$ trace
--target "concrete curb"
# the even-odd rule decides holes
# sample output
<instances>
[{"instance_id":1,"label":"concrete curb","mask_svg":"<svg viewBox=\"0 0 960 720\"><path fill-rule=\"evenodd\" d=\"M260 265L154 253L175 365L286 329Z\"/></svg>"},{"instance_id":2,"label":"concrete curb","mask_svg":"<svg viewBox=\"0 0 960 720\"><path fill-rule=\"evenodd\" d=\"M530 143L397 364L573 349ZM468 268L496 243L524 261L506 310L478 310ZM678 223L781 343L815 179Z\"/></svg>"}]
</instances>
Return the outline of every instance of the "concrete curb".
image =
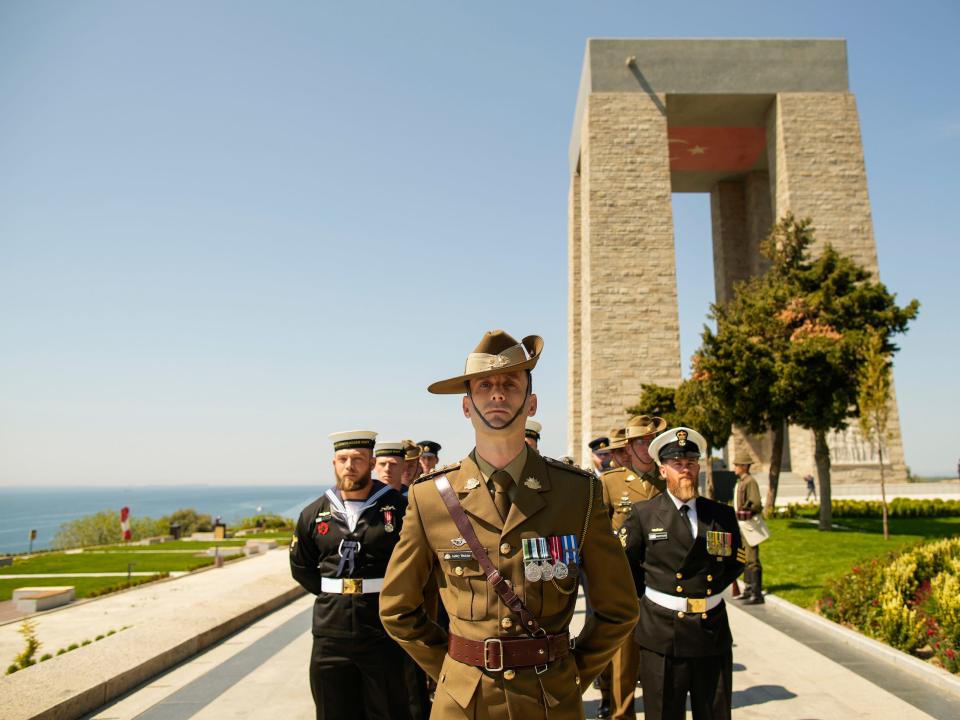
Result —
<instances>
[{"instance_id":1,"label":"concrete curb","mask_svg":"<svg viewBox=\"0 0 960 720\"><path fill-rule=\"evenodd\" d=\"M829 633L841 642L859 649L918 678L960 697L960 677L938 667L836 623L818 614L771 594L764 595L767 604L810 626Z\"/></svg>"},{"instance_id":2,"label":"concrete curb","mask_svg":"<svg viewBox=\"0 0 960 720\"><path fill-rule=\"evenodd\" d=\"M173 609L149 624L145 623L69 653L0 678L0 702L5 720L72 720L84 716L277 609L305 595L303 588L296 584L287 572L270 574L239 586L228 596Z\"/></svg>"}]
</instances>

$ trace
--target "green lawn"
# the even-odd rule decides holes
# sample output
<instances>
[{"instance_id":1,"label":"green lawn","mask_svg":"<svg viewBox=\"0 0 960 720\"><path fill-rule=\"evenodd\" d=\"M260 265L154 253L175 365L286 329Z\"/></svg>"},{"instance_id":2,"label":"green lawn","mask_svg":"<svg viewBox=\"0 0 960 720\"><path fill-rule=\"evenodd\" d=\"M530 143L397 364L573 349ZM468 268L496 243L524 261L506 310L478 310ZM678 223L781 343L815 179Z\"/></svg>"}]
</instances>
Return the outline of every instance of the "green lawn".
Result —
<instances>
[{"instance_id":1,"label":"green lawn","mask_svg":"<svg viewBox=\"0 0 960 720\"><path fill-rule=\"evenodd\" d=\"M161 572L193 570L214 563L213 557L196 557L191 554L172 553L118 552L105 553L83 553L77 554L47 553L26 559L15 557L12 566L0 568L0 579L5 575L34 573L107 572L127 572L129 563L134 563L134 572ZM20 580L21 585L26 583Z\"/></svg>"},{"instance_id":2,"label":"green lawn","mask_svg":"<svg viewBox=\"0 0 960 720\"><path fill-rule=\"evenodd\" d=\"M89 578L66 577L62 578L12 579L4 579L0 578L0 601L6 601L12 599L12 590L22 587L47 586L74 586L77 599L87 597L93 592L109 587L116 587L124 584L126 579L121 577ZM133 578L134 582L147 580L147 578Z\"/></svg>"},{"instance_id":3,"label":"green lawn","mask_svg":"<svg viewBox=\"0 0 960 720\"><path fill-rule=\"evenodd\" d=\"M771 533L770 539L761 545L760 555L763 568L765 589L802 607L809 607L823 595L827 580L847 573L855 565L893 550L898 550L926 539L955 536L960 533L960 517L943 518L907 518L890 520L890 540L883 540L881 519L838 519L834 523L847 529L822 532L818 530L816 524L796 519L782 519L768 520Z\"/></svg>"}]
</instances>

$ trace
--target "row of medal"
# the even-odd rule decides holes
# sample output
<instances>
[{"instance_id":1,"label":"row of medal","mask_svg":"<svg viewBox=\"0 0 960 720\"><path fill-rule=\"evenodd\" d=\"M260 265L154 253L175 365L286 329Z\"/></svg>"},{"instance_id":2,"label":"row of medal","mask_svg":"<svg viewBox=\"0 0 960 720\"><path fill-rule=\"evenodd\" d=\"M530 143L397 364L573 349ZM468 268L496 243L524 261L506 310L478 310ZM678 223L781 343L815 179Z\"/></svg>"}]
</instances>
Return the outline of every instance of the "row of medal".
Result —
<instances>
[{"instance_id":1,"label":"row of medal","mask_svg":"<svg viewBox=\"0 0 960 720\"><path fill-rule=\"evenodd\" d=\"M569 567L577 563L578 553L576 535L570 535L528 538L522 539L522 546L524 562L524 575L529 582L550 581L555 578L562 580L569 576Z\"/></svg>"}]
</instances>

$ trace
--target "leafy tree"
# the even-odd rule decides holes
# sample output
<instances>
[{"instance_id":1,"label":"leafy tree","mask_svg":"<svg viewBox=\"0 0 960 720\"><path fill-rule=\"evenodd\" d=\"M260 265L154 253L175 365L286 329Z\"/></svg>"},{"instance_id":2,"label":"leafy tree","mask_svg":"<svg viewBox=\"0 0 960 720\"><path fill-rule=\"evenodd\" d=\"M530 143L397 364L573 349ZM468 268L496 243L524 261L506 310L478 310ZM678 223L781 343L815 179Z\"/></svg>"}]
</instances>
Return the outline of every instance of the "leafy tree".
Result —
<instances>
[{"instance_id":1,"label":"leafy tree","mask_svg":"<svg viewBox=\"0 0 960 720\"><path fill-rule=\"evenodd\" d=\"M662 417L669 427L676 426L682 424L681 416L677 413L676 402L676 388L669 387L652 384L642 384L641 389L641 396L638 402L634 405L626 408L626 412L631 416L648 415Z\"/></svg>"},{"instance_id":2,"label":"leafy tree","mask_svg":"<svg viewBox=\"0 0 960 720\"><path fill-rule=\"evenodd\" d=\"M827 245L816 259L809 258L814 235L810 219L798 220L788 214L775 225L761 247L771 266L765 274L735 285L734 297L725 306L712 305L717 331L705 329L698 361L702 372L717 400L726 403L733 421L751 433L773 432L773 444L770 461L770 485L766 505L769 513L775 505L786 424L792 422L814 431L817 467L821 488L820 529L831 529L830 457L825 435L831 430L844 428L857 409L857 389L865 334L871 327L882 335L884 348L893 353L892 334L903 332L920 307L916 300L902 308L896 305L894 295L855 262Z\"/></svg>"},{"instance_id":3,"label":"leafy tree","mask_svg":"<svg viewBox=\"0 0 960 720\"><path fill-rule=\"evenodd\" d=\"M885 539L889 539L888 507L885 493L884 450L888 427L890 398L892 383L890 354L884 350L883 335L872 329L868 334L863 352L863 362L860 373L858 389L858 403L860 414L860 429L877 450L880 464L880 474L883 532Z\"/></svg>"},{"instance_id":4,"label":"leafy tree","mask_svg":"<svg viewBox=\"0 0 960 720\"><path fill-rule=\"evenodd\" d=\"M196 532L209 532L213 530L213 520L210 514L204 513L198 513L194 508L186 508L177 510L161 519L161 523L168 529L171 524L176 523L180 524L182 536L186 536Z\"/></svg>"}]
</instances>

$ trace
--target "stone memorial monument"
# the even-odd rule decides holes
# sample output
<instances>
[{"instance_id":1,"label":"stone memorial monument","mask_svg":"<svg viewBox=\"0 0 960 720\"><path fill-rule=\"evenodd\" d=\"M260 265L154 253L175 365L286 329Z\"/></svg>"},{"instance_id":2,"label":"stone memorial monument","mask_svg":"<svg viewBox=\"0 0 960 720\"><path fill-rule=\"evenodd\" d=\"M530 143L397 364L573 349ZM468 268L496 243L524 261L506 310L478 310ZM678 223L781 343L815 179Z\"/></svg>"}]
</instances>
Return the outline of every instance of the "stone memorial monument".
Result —
<instances>
[{"instance_id":1,"label":"stone memorial monument","mask_svg":"<svg viewBox=\"0 0 960 720\"><path fill-rule=\"evenodd\" d=\"M570 146L569 245L569 454L587 464L586 440L607 431L625 417L624 408L638 399L644 382L675 386L681 378L674 239L671 192L710 193L717 302L729 299L734 282L764 271L759 245L775 220L788 212L813 219L818 243L828 242L875 273L878 268L856 103L849 87L844 40L749 40L590 39L587 44ZM877 456L856 430L830 435L836 481L875 476ZM791 426L785 439L785 467L803 474L814 468L812 434ZM902 479L906 474L895 399L887 452L891 479ZM731 442L744 443L765 472L769 458L769 439L735 435Z\"/></svg>"}]
</instances>

